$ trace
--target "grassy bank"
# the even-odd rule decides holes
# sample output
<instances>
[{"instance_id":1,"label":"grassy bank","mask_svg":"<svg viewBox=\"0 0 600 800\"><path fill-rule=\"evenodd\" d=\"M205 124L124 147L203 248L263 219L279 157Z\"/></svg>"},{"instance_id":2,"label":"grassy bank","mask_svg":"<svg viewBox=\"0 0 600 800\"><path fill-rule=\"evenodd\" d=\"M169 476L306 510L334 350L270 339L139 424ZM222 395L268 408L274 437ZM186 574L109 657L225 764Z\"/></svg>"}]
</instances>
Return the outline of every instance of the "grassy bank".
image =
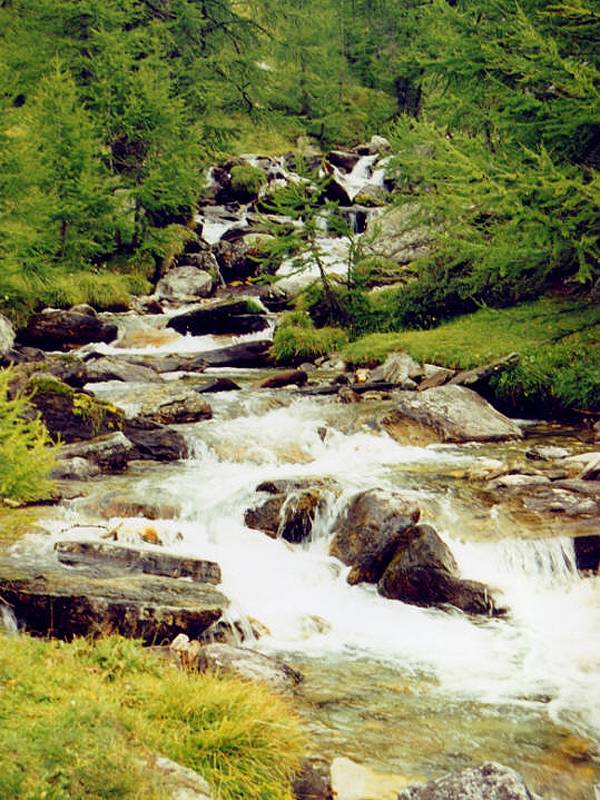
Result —
<instances>
[{"instance_id":1,"label":"grassy bank","mask_svg":"<svg viewBox=\"0 0 600 800\"><path fill-rule=\"evenodd\" d=\"M285 800L292 797L288 788L306 744L298 722L287 702L261 686L227 678L183 673L134 642L114 637L94 644L81 640L68 644L17 637L0 637L0 797L13 799L92 800L96 798L159 800L169 796L163 777L150 767L157 752L191 768L205 777L221 800Z\"/></svg>"},{"instance_id":2,"label":"grassy bank","mask_svg":"<svg viewBox=\"0 0 600 800\"><path fill-rule=\"evenodd\" d=\"M487 363L513 352L520 353L520 364L494 379L492 387L497 396L517 407L545 409L550 411L575 409L592 410L600 408L600 305L543 299L505 309L483 309L473 314L460 317L433 329L367 335L346 346L342 352L343 358L355 365L370 365L381 363L391 351L404 349L420 362L433 363L457 369L466 369Z\"/></svg>"}]
</instances>

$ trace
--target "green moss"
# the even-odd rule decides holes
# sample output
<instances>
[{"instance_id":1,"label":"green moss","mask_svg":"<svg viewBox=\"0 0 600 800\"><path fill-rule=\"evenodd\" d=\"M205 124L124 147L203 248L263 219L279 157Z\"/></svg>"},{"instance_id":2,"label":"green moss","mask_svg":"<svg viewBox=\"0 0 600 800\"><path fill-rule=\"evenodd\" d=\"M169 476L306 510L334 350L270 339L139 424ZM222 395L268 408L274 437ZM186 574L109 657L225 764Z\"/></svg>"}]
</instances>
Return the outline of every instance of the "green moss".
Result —
<instances>
[{"instance_id":1,"label":"green moss","mask_svg":"<svg viewBox=\"0 0 600 800\"><path fill-rule=\"evenodd\" d=\"M275 332L272 351L275 358L279 363L296 363L307 360L312 360L338 350L346 344L348 339L347 334L342 329L333 327L324 327L316 330L306 312L297 311L286 314Z\"/></svg>"},{"instance_id":2,"label":"green moss","mask_svg":"<svg viewBox=\"0 0 600 800\"><path fill-rule=\"evenodd\" d=\"M48 373L33 374L29 381L30 388L35 392L53 394L63 396L71 399L75 397L76 393L74 389L56 377Z\"/></svg>"},{"instance_id":3,"label":"green moss","mask_svg":"<svg viewBox=\"0 0 600 800\"><path fill-rule=\"evenodd\" d=\"M95 435L97 435L105 428L115 430L120 429L122 412L115 406L85 394L81 393L76 393L73 398L73 414L91 423Z\"/></svg>"},{"instance_id":4,"label":"green moss","mask_svg":"<svg viewBox=\"0 0 600 800\"><path fill-rule=\"evenodd\" d=\"M521 359L517 366L494 379L493 386L498 396L511 401L516 406L551 410L592 409L600 408L600 307L545 298L537 301L499 310L486 309L458 318L431 330L375 334L367 335L348 345L341 356L353 364L380 364L391 351L404 349L421 362L434 363L457 369L466 369L487 363L513 352L520 353Z\"/></svg>"},{"instance_id":5,"label":"green moss","mask_svg":"<svg viewBox=\"0 0 600 800\"><path fill-rule=\"evenodd\" d=\"M0 637L0 762L0 797L21 800L46 797L55 800L158 800L171 796L164 779L152 766L154 754L161 754L203 774L220 800L291 800L290 783L306 745L297 719L287 702L259 685L226 678L181 672L133 642L116 637L92 643L80 639L70 644L32 639L24 635L17 637Z\"/></svg>"},{"instance_id":6,"label":"green moss","mask_svg":"<svg viewBox=\"0 0 600 800\"><path fill-rule=\"evenodd\" d=\"M266 185L267 181L265 174L260 168L247 164L233 166L230 173L231 177L231 185L234 190L239 193L251 196L257 196L261 189Z\"/></svg>"}]
</instances>

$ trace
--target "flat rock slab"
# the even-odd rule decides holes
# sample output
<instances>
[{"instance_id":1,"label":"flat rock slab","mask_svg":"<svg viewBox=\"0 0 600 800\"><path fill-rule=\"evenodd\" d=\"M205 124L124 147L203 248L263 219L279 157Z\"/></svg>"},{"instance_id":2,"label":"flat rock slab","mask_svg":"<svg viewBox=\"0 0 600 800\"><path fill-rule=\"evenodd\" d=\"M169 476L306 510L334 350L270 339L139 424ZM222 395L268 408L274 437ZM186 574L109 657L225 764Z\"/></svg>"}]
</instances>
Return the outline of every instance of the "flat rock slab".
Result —
<instances>
[{"instance_id":1,"label":"flat rock slab","mask_svg":"<svg viewBox=\"0 0 600 800\"><path fill-rule=\"evenodd\" d=\"M222 643L214 643L201 648L205 667L216 672L236 674L245 679L256 680L268 684L276 689L286 691L292 688L303 680L302 674L275 658L270 657L259 652Z\"/></svg>"},{"instance_id":2,"label":"flat rock slab","mask_svg":"<svg viewBox=\"0 0 600 800\"><path fill-rule=\"evenodd\" d=\"M152 550L128 547L95 541L61 541L56 543L55 548L60 562L71 566L92 566L105 565L119 569L120 571L135 572L174 578L187 577L199 583L219 584L222 579L220 566L215 562L192 557L180 556Z\"/></svg>"},{"instance_id":3,"label":"flat rock slab","mask_svg":"<svg viewBox=\"0 0 600 800\"><path fill-rule=\"evenodd\" d=\"M399 392L397 396L396 407L389 420L393 422L403 417L431 432L442 442L486 442L522 438L522 431L515 422L499 412L475 392L462 386L447 385L420 392Z\"/></svg>"},{"instance_id":4,"label":"flat rock slab","mask_svg":"<svg viewBox=\"0 0 600 800\"><path fill-rule=\"evenodd\" d=\"M396 800L459 800L517 800L535 800L535 796L529 791L522 778L517 772L509 768L493 762L487 762L478 767L464 770L455 774L449 775L421 786L412 786L400 792Z\"/></svg>"},{"instance_id":5,"label":"flat rock slab","mask_svg":"<svg viewBox=\"0 0 600 800\"><path fill-rule=\"evenodd\" d=\"M57 570L41 574L32 568L25 569L5 560L0 563L0 585L3 602L11 607L18 621L29 633L71 640L75 636L103 636L117 633L124 636L139 638L148 643L157 643L183 633L196 638L221 617L228 604L227 598L212 585L194 583L171 578L134 574L121 577L90 578L67 570Z\"/></svg>"}]
</instances>

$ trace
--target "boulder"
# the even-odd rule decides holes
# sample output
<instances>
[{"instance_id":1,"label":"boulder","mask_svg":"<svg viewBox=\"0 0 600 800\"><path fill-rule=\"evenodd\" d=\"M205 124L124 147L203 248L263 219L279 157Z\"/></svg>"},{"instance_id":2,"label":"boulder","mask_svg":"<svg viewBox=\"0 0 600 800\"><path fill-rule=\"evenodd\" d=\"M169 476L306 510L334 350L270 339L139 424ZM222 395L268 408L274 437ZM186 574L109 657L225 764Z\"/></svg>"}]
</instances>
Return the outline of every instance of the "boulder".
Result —
<instances>
[{"instance_id":1,"label":"boulder","mask_svg":"<svg viewBox=\"0 0 600 800\"><path fill-rule=\"evenodd\" d=\"M228 283L233 281L244 280L255 275L261 266L265 245L274 238L266 234L255 233L247 236L238 236L232 240L224 238L215 245L215 254L223 279Z\"/></svg>"},{"instance_id":2,"label":"boulder","mask_svg":"<svg viewBox=\"0 0 600 800\"><path fill-rule=\"evenodd\" d=\"M291 385L302 386L308 381L308 375L304 370L300 369L295 370L281 371L262 380L256 384L256 388L263 389L271 389L285 387Z\"/></svg>"},{"instance_id":3,"label":"boulder","mask_svg":"<svg viewBox=\"0 0 600 800\"><path fill-rule=\"evenodd\" d=\"M200 394L217 393L241 390L240 386L232 380L228 378L217 378L207 383L196 387L195 386L194 391Z\"/></svg>"},{"instance_id":4,"label":"boulder","mask_svg":"<svg viewBox=\"0 0 600 800\"><path fill-rule=\"evenodd\" d=\"M210 275L215 281L220 276L218 263L214 254L210 249L202 249L197 252L186 252L179 257L178 262L178 268L189 267L193 267Z\"/></svg>"},{"instance_id":5,"label":"boulder","mask_svg":"<svg viewBox=\"0 0 600 800\"><path fill-rule=\"evenodd\" d=\"M15 339L15 332L11 324L6 317L0 314L0 357L4 356L12 350Z\"/></svg>"},{"instance_id":6,"label":"boulder","mask_svg":"<svg viewBox=\"0 0 600 800\"><path fill-rule=\"evenodd\" d=\"M209 351L199 354L197 358L204 361L207 367L261 367L270 366L272 362L271 351L272 342L268 340L254 340Z\"/></svg>"},{"instance_id":7,"label":"boulder","mask_svg":"<svg viewBox=\"0 0 600 800\"><path fill-rule=\"evenodd\" d=\"M279 660L255 651L222 643L207 644L203 649L203 655L205 659L206 668L219 673L233 673L245 679L255 680L269 684L273 688L284 691L290 691L303 680L302 674Z\"/></svg>"},{"instance_id":8,"label":"boulder","mask_svg":"<svg viewBox=\"0 0 600 800\"><path fill-rule=\"evenodd\" d=\"M444 385L456 374L455 370L449 369L437 365L423 364L424 373L424 377L417 387L418 391L424 391L429 388L433 388L439 386Z\"/></svg>"},{"instance_id":9,"label":"boulder","mask_svg":"<svg viewBox=\"0 0 600 800\"><path fill-rule=\"evenodd\" d=\"M395 552L403 533L418 521L421 512L417 506L400 495L388 493L375 489L362 492L354 496L334 524L334 534L330 547L330 554L352 568L348 578L349 583L369 582L377 583Z\"/></svg>"},{"instance_id":10,"label":"boulder","mask_svg":"<svg viewBox=\"0 0 600 800\"><path fill-rule=\"evenodd\" d=\"M60 562L69 566L102 567L122 573L141 573L174 578L186 577L198 583L219 584L222 579L220 567L217 563L198 558L175 555L158 550L142 549L119 545L101 541L60 541L55 544L55 551Z\"/></svg>"},{"instance_id":11,"label":"boulder","mask_svg":"<svg viewBox=\"0 0 600 800\"><path fill-rule=\"evenodd\" d=\"M71 312L83 314L93 317L97 317L98 315L95 309L90 305L86 303L82 303L73 306L69 309Z\"/></svg>"},{"instance_id":12,"label":"boulder","mask_svg":"<svg viewBox=\"0 0 600 800\"><path fill-rule=\"evenodd\" d=\"M568 457L570 452L566 448L555 446L537 446L528 449L525 454L528 459L536 461L546 461L559 460Z\"/></svg>"},{"instance_id":13,"label":"boulder","mask_svg":"<svg viewBox=\"0 0 600 800\"><path fill-rule=\"evenodd\" d=\"M207 272L194 266L180 266L168 272L158 283L156 287L156 295L159 300L165 300L182 303L191 301L200 297L205 298L210 296L213 292L215 284L213 276Z\"/></svg>"},{"instance_id":14,"label":"boulder","mask_svg":"<svg viewBox=\"0 0 600 800\"><path fill-rule=\"evenodd\" d=\"M130 458L143 460L172 461L187 458L189 451L185 440L181 434L173 429L150 420L140 417L123 421L123 431L134 446Z\"/></svg>"},{"instance_id":15,"label":"boulder","mask_svg":"<svg viewBox=\"0 0 600 800\"><path fill-rule=\"evenodd\" d=\"M166 784L165 789L168 793L168 800L214 800L215 796L206 780L193 770L169 759L161 756L156 756L150 767L161 775L162 781Z\"/></svg>"},{"instance_id":16,"label":"boulder","mask_svg":"<svg viewBox=\"0 0 600 800\"><path fill-rule=\"evenodd\" d=\"M486 586L475 581L463 580L458 577L458 567L452 553L432 527L428 525L418 525L404 531L397 544L396 551L378 583L378 591L383 596L414 605L426 607L450 604L468 613L490 615L499 613Z\"/></svg>"},{"instance_id":17,"label":"boulder","mask_svg":"<svg viewBox=\"0 0 600 800\"><path fill-rule=\"evenodd\" d=\"M186 388L166 391L165 396L156 398L143 403L140 410L140 416L155 422L163 424L174 424L191 423L212 418L212 410L209 404L195 391Z\"/></svg>"},{"instance_id":18,"label":"boulder","mask_svg":"<svg viewBox=\"0 0 600 800\"><path fill-rule=\"evenodd\" d=\"M514 474L507 474L494 479L488 483L486 488L492 491L506 489L519 489L525 487L550 484L550 478L540 475Z\"/></svg>"},{"instance_id":19,"label":"boulder","mask_svg":"<svg viewBox=\"0 0 600 800\"><path fill-rule=\"evenodd\" d=\"M381 381L407 388L416 388L416 381L424 375L424 368L417 362L406 352L396 352L390 354L382 365L371 373L370 377L372 381ZM410 381L410 386L405 385Z\"/></svg>"},{"instance_id":20,"label":"boulder","mask_svg":"<svg viewBox=\"0 0 600 800\"><path fill-rule=\"evenodd\" d=\"M324 506L324 499L318 491L312 490L283 492L275 495L256 508L247 510L244 518L246 526L255 530L259 530L273 538L280 537L291 543L298 544L310 538L316 515Z\"/></svg>"},{"instance_id":21,"label":"boulder","mask_svg":"<svg viewBox=\"0 0 600 800\"><path fill-rule=\"evenodd\" d=\"M91 439L97 436L117 431L123 427L124 415L121 410L86 393L78 392L50 374L37 373L30 379L26 388L31 395L31 403L39 412L52 437L67 443Z\"/></svg>"},{"instance_id":22,"label":"boulder","mask_svg":"<svg viewBox=\"0 0 600 800\"><path fill-rule=\"evenodd\" d=\"M168 493L153 489L150 499L138 499L129 492L111 492L98 498L94 497L90 503L90 509L97 513L104 519L132 517L139 517L150 520L167 519L175 519L179 517L181 512L181 505Z\"/></svg>"},{"instance_id":23,"label":"boulder","mask_svg":"<svg viewBox=\"0 0 600 800\"><path fill-rule=\"evenodd\" d=\"M363 257L377 256L389 259L399 264L406 264L428 253L431 237L431 231L422 222L418 205L414 203L409 203L402 206L394 207L371 219L368 224L363 240Z\"/></svg>"},{"instance_id":24,"label":"boulder","mask_svg":"<svg viewBox=\"0 0 600 800\"><path fill-rule=\"evenodd\" d=\"M112 357L101 357L87 360L84 366L86 383L91 383L109 381L152 383L160 382L161 378L156 371L148 367L133 364L123 359Z\"/></svg>"},{"instance_id":25,"label":"boulder","mask_svg":"<svg viewBox=\"0 0 600 800\"><path fill-rule=\"evenodd\" d=\"M600 569L600 532L598 535L582 536L574 538L574 547L577 569L584 571L590 571L597 574Z\"/></svg>"},{"instance_id":26,"label":"boulder","mask_svg":"<svg viewBox=\"0 0 600 800\"><path fill-rule=\"evenodd\" d=\"M228 599L213 586L140 573L114 577L89 577L67 569L41 573L38 567L16 567L13 561L0 561L0 579L4 601L10 604L18 621L32 634L55 637L69 640L77 636L103 636L117 633L124 636L139 638L150 644L183 633L196 638L221 617L228 604Z\"/></svg>"},{"instance_id":27,"label":"boulder","mask_svg":"<svg viewBox=\"0 0 600 800\"><path fill-rule=\"evenodd\" d=\"M59 458L64 460L81 459L96 465L99 470L104 473L116 473L125 471L134 449L129 439L121 431L80 442L77 442L64 446L59 453Z\"/></svg>"},{"instance_id":28,"label":"boulder","mask_svg":"<svg viewBox=\"0 0 600 800\"><path fill-rule=\"evenodd\" d=\"M352 172L352 171L360 159L360 155L355 152L342 151L338 150L334 150L329 153L327 157L328 162L338 168L347 173Z\"/></svg>"},{"instance_id":29,"label":"boulder","mask_svg":"<svg viewBox=\"0 0 600 800\"><path fill-rule=\"evenodd\" d=\"M83 457L77 456L65 459L63 454L59 454L60 459L57 465L52 471L50 477L53 480L80 480L84 481L96 477L101 474L101 470L99 466L91 460Z\"/></svg>"},{"instance_id":30,"label":"boulder","mask_svg":"<svg viewBox=\"0 0 600 800\"><path fill-rule=\"evenodd\" d=\"M516 423L496 410L485 400L472 390L459 386L441 386L418 393L410 392L399 392L396 397L396 407L389 419L392 423L403 417L423 428L425 434L433 434L441 442L483 442L522 438L522 431Z\"/></svg>"},{"instance_id":31,"label":"boulder","mask_svg":"<svg viewBox=\"0 0 600 800\"><path fill-rule=\"evenodd\" d=\"M118 333L118 329L116 325L89 314L62 310L46 309L40 313L33 315L29 320L27 326L18 333L17 339L21 344L39 347L44 350L67 350L94 342L110 342L116 340Z\"/></svg>"},{"instance_id":32,"label":"boulder","mask_svg":"<svg viewBox=\"0 0 600 800\"><path fill-rule=\"evenodd\" d=\"M519 363L520 357L519 353L512 353L491 363L472 369L458 372L455 376L450 379L449 384L454 385L471 386L480 385L488 382L493 377L505 371L511 369Z\"/></svg>"},{"instance_id":33,"label":"boulder","mask_svg":"<svg viewBox=\"0 0 600 800\"><path fill-rule=\"evenodd\" d=\"M263 331L269 328L269 324L260 305L254 300L246 298L235 299L217 300L175 316L170 319L166 326L184 334L200 335L209 334L240 334Z\"/></svg>"},{"instance_id":34,"label":"boulder","mask_svg":"<svg viewBox=\"0 0 600 800\"><path fill-rule=\"evenodd\" d=\"M406 788L397 795L398 800L535 800L535 796L530 791L519 774L514 770L494 762L486 762L477 767L466 769L460 772L451 774L423 785Z\"/></svg>"}]
</instances>

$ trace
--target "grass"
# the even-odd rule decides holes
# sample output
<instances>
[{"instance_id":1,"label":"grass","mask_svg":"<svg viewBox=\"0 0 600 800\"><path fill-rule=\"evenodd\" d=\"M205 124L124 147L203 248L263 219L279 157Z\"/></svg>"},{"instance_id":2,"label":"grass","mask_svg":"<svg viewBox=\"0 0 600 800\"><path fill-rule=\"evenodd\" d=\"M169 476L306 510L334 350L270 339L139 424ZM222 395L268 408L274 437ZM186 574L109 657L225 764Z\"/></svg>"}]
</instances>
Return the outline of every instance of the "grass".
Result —
<instances>
[{"instance_id":1,"label":"grass","mask_svg":"<svg viewBox=\"0 0 600 800\"><path fill-rule=\"evenodd\" d=\"M265 173L260 169L248 164L235 165L231 170L231 186L236 191L251 196L257 196L262 188L268 182Z\"/></svg>"},{"instance_id":2,"label":"grass","mask_svg":"<svg viewBox=\"0 0 600 800\"><path fill-rule=\"evenodd\" d=\"M125 274L104 270L98 272L82 271L77 273L60 275L41 291L39 298L44 305L62 308L68 308L72 306L87 303L99 311L107 311L128 310L132 294L141 294L150 290L150 283L140 274Z\"/></svg>"},{"instance_id":3,"label":"grass","mask_svg":"<svg viewBox=\"0 0 600 800\"><path fill-rule=\"evenodd\" d=\"M483 309L473 314L460 317L431 330L370 334L351 343L342 352L342 357L353 365L380 364L391 351L403 349L422 362L433 363L457 369L466 369L487 363L513 352L520 353L521 359L517 366L494 379L493 387L498 396L515 404L536 405L542 404L550 410L567 409L593 410L600 408L600 306L543 298L506 309Z\"/></svg>"},{"instance_id":4,"label":"grass","mask_svg":"<svg viewBox=\"0 0 600 800\"><path fill-rule=\"evenodd\" d=\"M181 672L135 642L115 637L93 643L81 639L69 644L33 639L25 636L0 638L0 796L14 800L90 800L114 798L120 800L157 800L170 796L163 779L151 766L153 754L161 754L197 771L211 784L219 800L291 800L290 783L306 747L299 721L287 701L261 686L235 679Z\"/></svg>"},{"instance_id":5,"label":"grass","mask_svg":"<svg viewBox=\"0 0 600 800\"><path fill-rule=\"evenodd\" d=\"M292 364L304 361L310 361L340 349L348 342L347 334L340 328L331 327L315 328L307 313L297 311L285 314L275 332L272 349L273 355L278 363Z\"/></svg>"}]
</instances>

